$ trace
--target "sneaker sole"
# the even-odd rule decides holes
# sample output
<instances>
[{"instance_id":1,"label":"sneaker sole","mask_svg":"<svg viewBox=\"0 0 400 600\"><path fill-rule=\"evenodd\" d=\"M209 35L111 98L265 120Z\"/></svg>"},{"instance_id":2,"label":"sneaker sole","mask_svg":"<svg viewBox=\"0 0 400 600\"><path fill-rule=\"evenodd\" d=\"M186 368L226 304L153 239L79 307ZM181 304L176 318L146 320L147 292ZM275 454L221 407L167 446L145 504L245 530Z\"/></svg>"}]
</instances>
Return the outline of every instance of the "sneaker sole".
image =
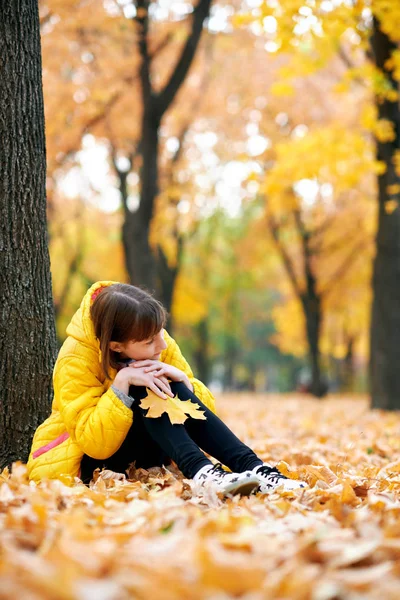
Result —
<instances>
[{"instance_id":1,"label":"sneaker sole","mask_svg":"<svg viewBox=\"0 0 400 600\"><path fill-rule=\"evenodd\" d=\"M300 486L293 488L284 488L282 489L282 485L271 488L267 488L266 490L261 489L261 483L259 492L264 495L267 495L273 493L278 489L281 489L281 490L286 492L291 491L295 491L301 489L305 490L306 488L307 490L307 486Z\"/></svg>"},{"instance_id":2,"label":"sneaker sole","mask_svg":"<svg viewBox=\"0 0 400 600\"><path fill-rule=\"evenodd\" d=\"M231 483L230 485L226 486L224 490L223 489L224 494L237 495L247 496L251 494L255 489L259 487L260 484L258 478L247 478L249 479L239 482Z\"/></svg>"}]
</instances>

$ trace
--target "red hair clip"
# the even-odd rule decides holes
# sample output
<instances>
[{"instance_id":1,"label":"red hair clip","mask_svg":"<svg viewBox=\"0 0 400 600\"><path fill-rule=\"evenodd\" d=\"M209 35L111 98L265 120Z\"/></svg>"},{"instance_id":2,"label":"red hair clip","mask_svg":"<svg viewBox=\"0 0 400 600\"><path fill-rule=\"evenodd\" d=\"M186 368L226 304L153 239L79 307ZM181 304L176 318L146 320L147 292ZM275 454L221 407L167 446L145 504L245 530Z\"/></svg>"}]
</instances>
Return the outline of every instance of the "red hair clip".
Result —
<instances>
[{"instance_id":1,"label":"red hair clip","mask_svg":"<svg viewBox=\"0 0 400 600\"><path fill-rule=\"evenodd\" d=\"M95 290L91 296L91 301L93 302L102 291L103 291L104 287L100 287L96 290Z\"/></svg>"}]
</instances>

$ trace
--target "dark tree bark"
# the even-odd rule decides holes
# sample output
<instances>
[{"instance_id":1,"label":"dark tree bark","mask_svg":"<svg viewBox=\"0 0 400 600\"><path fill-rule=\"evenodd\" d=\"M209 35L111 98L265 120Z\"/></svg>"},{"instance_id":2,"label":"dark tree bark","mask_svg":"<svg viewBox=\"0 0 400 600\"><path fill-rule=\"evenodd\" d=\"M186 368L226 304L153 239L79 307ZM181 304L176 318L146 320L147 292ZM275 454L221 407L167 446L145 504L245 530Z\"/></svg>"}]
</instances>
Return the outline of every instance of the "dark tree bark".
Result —
<instances>
[{"instance_id":1,"label":"dark tree bark","mask_svg":"<svg viewBox=\"0 0 400 600\"><path fill-rule=\"evenodd\" d=\"M323 380L320 361L320 340L322 317L322 295L318 289L317 280L312 267L311 234L304 226L299 212L295 212L295 220L301 240L303 251L305 282L305 290L299 294L305 318L307 339L308 341L309 361L311 372L310 392L317 397L323 397L327 392L327 385Z\"/></svg>"},{"instance_id":2,"label":"dark tree bark","mask_svg":"<svg viewBox=\"0 0 400 600\"><path fill-rule=\"evenodd\" d=\"M0 469L18 459L27 460L32 434L37 426L49 414L51 395L51 376L56 350L56 342L47 236L45 183L46 167L38 0L3 0L0 5L0 140L0 371Z\"/></svg>"},{"instance_id":3,"label":"dark tree bark","mask_svg":"<svg viewBox=\"0 0 400 600\"><path fill-rule=\"evenodd\" d=\"M347 348L343 363L343 377L344 389L349 392L355 392L355 376L354 353L355 337L348 337L347 342Z\"/></svg>"},{"instance_id":4,"label":"dark tree bark","mask_svg":"<svg viewBox=\"0 0 400 600\"><path fill-rule=\"evenodd\" d=\"M172 334L174 325L173 320L172 313L173 297L177 278L181 268L183 251L183 245L184 239L182 235L177 234L176 238L177 246L177 254L175 263L170 265L162 247L158 245L156 249L156 256L157 274L160 292L159 291L159 296L168 313L168 331Z\"/></svg>"},{"instance_id":5,"label":"dark tree bark","mask_svg":"<svg viewBox=\"0 0 400 600\"><path fill-rule=\"evenodd\" d=\"M194 353L194 361L196 368L196 377L202 381L207 385L209 383L211 374L210 371L209 346L210 346L208 317L206 316L198 323L195 329L196 341L196 349Z\"/></svg>"},{"instance_id":6,"label":"dark tree bark","mask_svg":"<svg viewBox=\"0 0 400 600\"><path fill-rule=\"evenodd\" d=\"M141 59L140 75L143 109L141 137L138 147L141 158L140 180L141 184L139 208L134 212L125 211L125 220L123 228L123 241L125 252L127 270L132 284L146 287L150 291L155 291L163 301L163 291L159 276L159 268L157 264L157 256L150 246L149 239L150 226L154 212L155 200L159 191L159 128L163 117L172 104L187 75L192 64L199 44L204 22L208 16L212 0L199 0L193 12L191 30L175 67L164 88L157 92L154 90L151 79L151 67L152 57L149 50L149 21L148 16L149 0L138 0L136 21L138 28L138 42Z\"/></svg>"},{"instance_id":7,"label":"dark tree bark","mask_svg":"<svg viewBox=\"0 0 400 600\"><path fill-rule=\"evenodd\" d=\"M387 171L378 177L379 199L379 207L378 228L376 242L376 254L373 272L373 299L370 344L370 378L372 402L373 407L392 410L400 408L400 237L400 193L389 195L388 186L400 185L400 177L396 172L393 160L396 151L400 150L400 117L399 102L381 101L377 97L378 118L390 120L394 125L395 139L387 143L376 142L377 159L385 163ZM386 62L398 47L380 30L378 22L375 18L371 44L375 65L384 72L393 89L398 90L399 84L385 67ZM397 200L399 207L391 213L384 209L388 200Z\"/></svg>"},{"instance_id":8,"label":"dark tree bark","mask_svg":"<svg viewBox=\"0 0 400 600\"><path fill-rule=\"evenodd\" d=\"M308 352L309 364L311 372L311 379L309 387L309 392L317 397L323 397L327 392L327 385L323 378L321 367L320 347L320 341L322 314L321 299L316 291L316 282L314 278L310 285L307 289L307 293L303 294L301 300L305 317L308 346Z\"/></svg>"}]
</instances>

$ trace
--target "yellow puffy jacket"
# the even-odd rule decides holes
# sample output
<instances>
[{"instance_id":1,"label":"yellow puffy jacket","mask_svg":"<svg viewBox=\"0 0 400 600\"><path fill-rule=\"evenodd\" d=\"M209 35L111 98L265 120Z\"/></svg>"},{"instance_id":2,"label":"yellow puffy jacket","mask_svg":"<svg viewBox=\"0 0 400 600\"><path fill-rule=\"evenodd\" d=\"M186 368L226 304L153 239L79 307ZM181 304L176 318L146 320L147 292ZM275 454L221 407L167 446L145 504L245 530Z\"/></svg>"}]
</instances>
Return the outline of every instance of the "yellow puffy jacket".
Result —
<instances>
[{"instance_id":1,"label":"yellow puffy jacket","mask_svg":"<svg viewBox=\"0 0 400 600\"><path fill-rule=\"evenodd\" d=\"M88 291L67 329L67 337L59 353L53 373L54 395L51 416L36 429L28 462L29 477L33 480L60 478L67 482L79 475L81 459L86 454L97 459L106 459L116 452L125 438L132 424L133 416L132 410L126 407L110 388L117 372L111 369L110 380L106 378L101 369L99 343L95 336L93 324L90 315L90 307L94 293L102 287L111 285L116 282L96 282ZM193 373L175 341L164 330L164 338L168 346L161 354L160 360L177 367L186 373L194 387L194 392L207 407L215 413L215 401L211 393L203 383L193 377Z\"/></svg>"}]
</instances>

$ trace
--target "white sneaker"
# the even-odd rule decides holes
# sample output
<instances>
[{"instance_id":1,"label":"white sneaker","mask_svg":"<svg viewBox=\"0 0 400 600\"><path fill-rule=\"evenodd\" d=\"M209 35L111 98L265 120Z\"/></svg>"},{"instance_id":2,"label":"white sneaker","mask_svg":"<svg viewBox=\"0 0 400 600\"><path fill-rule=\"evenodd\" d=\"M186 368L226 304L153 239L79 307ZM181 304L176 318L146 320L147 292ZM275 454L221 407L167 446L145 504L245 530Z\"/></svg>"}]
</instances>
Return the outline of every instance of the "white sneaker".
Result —
<instances>
[{"instance_id":1,"label":"white sneaker","mask_svg":"<svg viewBox=\"0 0 400 600\"><path fill-rule=\"evenodd\" d=\"M198 471L194 477L193 480L203 486L211 485L226 495L230 494L234 495L238 494L243 495L248 495L259 487L259 478L251 471L246 471L242 473L234 473L225 471L219 462L213 466L207 465Z\"/></svg>"},{"instance_id":2,"label":"white sneaker","mask_svg":"<svg viewBox=\"0 0 400 600\"><path fill-rule=\"evenodd\" d=\"M285 476L275 467L273 467L267 463L265 463L254 468L252 472L258 479L259 483L259 487L258 491L265 494L273 492L277 488L282 486L284 491L289 491L301 488L305 488L309 486L304 482L290 479Z\"/></svg>"}]
</instances>

